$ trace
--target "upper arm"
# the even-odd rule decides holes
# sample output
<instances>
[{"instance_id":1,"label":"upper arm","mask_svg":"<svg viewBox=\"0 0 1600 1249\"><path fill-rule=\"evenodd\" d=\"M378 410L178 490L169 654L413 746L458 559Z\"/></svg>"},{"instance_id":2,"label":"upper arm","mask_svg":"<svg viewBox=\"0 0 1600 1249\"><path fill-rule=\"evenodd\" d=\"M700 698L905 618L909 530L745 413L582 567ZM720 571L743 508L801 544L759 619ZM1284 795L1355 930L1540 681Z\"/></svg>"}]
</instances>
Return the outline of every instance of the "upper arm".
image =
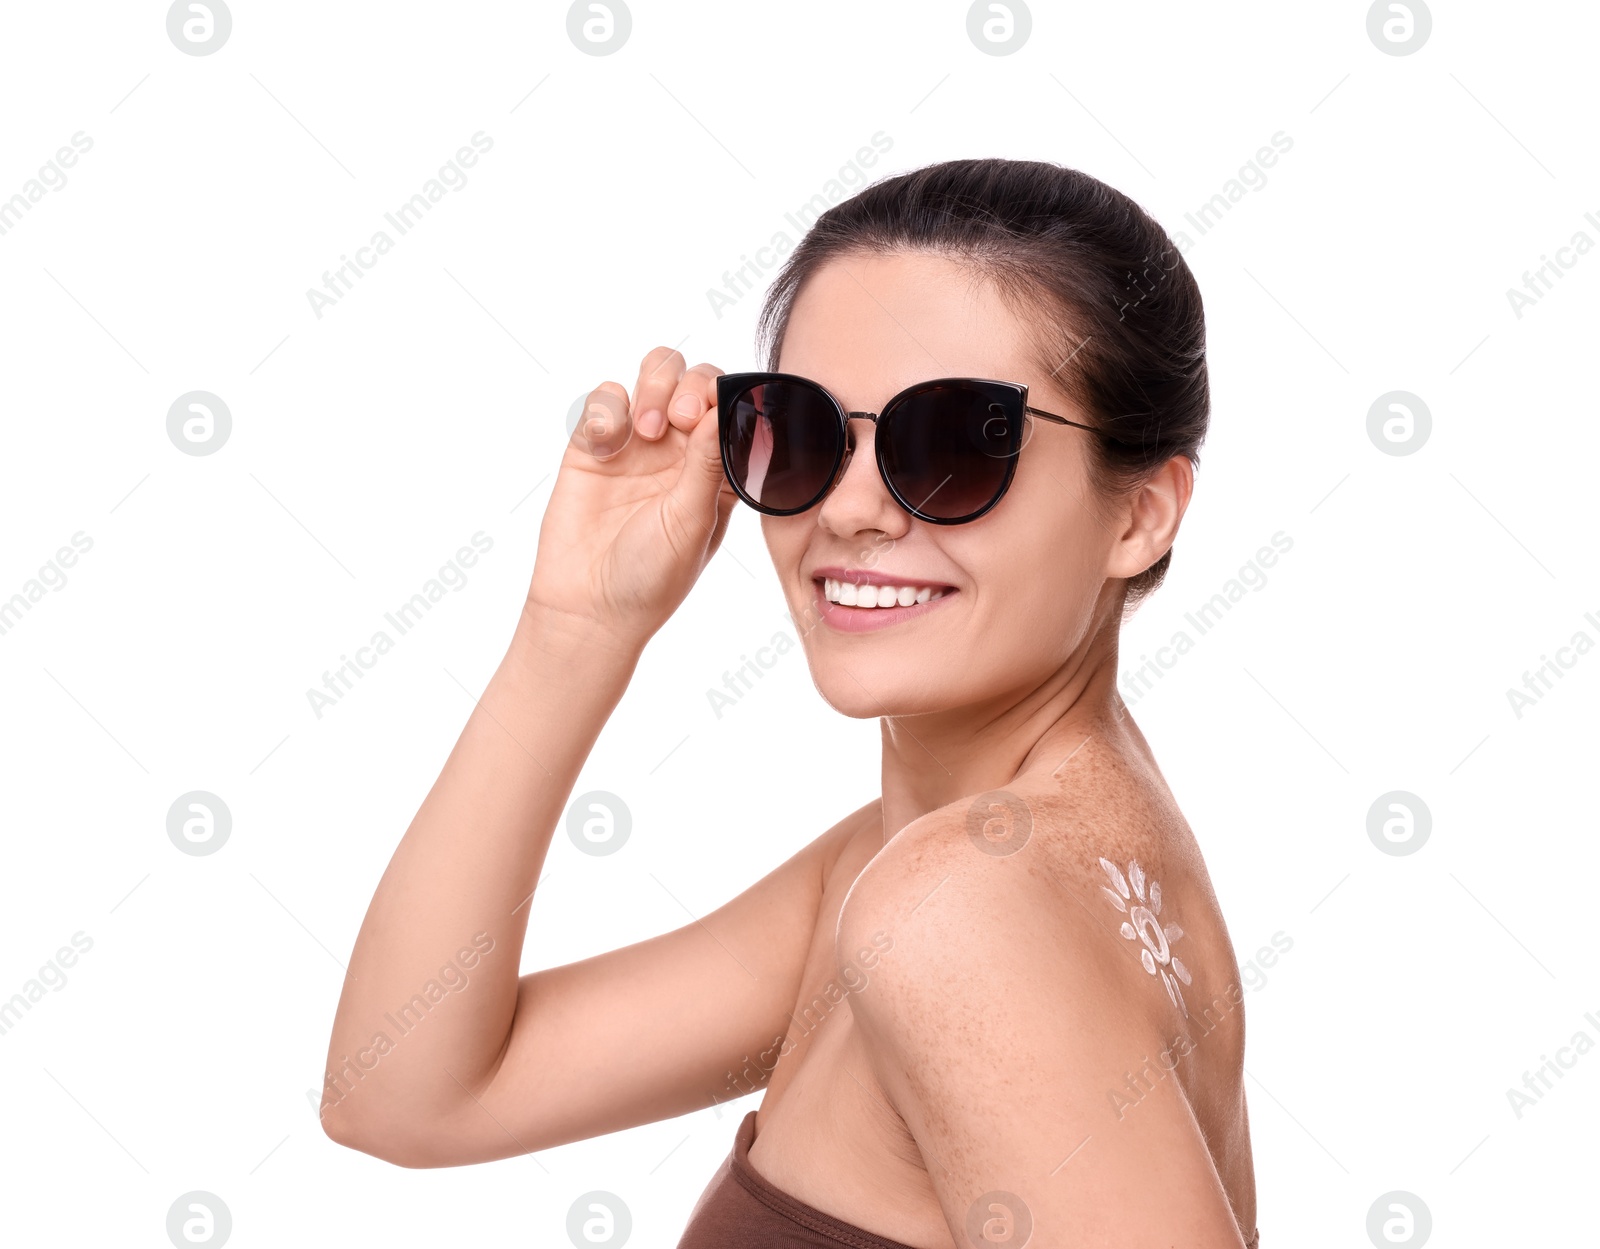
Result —
<instances>
[{"instance_id":1,"label":"upper arm","mask_svg":"<svg viewBox=\"0 0 1600 1249\"><path fill-rule=\"evenodd\" d=\"M859 818L858 810L719 908L674 930L590 958L522 975L510 1032L498 1063L479 1088L464 1089L460 1110L445 1123L429 1124L417 1166L459 1165L537 1150L695 1111L742 1096L769 1074L796 998L819 907L825 874Z\"/></svg>"},{"instance_id":2,"label":"upper arm","mask_svg":"<svg viewBox=\"0 0 1600 1249\"><path fill-rule=\"evenodd\" d=\"M961 822L937 812L912 845L862 875L841 916L838 944L851 949L867 929L884 929L893 939L893 955L883 959L870 986L851 1001L876 1077L919 1146L955 1243L981 1243L986 1221L995 1240L1009 1218L1019 1244L1024 1221L1031 1221L1034 1244L1240 1246L1241 1237L1197 1120L1176 1080L1161 1080L1129 1110L1128 1078L1165 1050L1177 1054L1183 1018L1144 992L1154 987L1111 928L1062 888L1034 855L992 856L975 851Z\"/></svg>"}]
</instances>

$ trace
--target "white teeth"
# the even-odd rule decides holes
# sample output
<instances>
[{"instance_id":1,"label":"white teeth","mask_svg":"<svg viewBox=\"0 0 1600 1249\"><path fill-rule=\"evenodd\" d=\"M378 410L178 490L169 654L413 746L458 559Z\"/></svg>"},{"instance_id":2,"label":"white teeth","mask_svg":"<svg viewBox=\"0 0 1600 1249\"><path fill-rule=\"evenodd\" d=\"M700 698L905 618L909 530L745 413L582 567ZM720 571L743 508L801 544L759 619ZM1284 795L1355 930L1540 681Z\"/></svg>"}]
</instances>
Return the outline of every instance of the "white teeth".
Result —
<instances>
[{"instance_id":1,"label":"white teeth","mask_svg":"<svg viewBox=\"0 0 1600 1249\"><path fill-rule=\"evenodd\" d=\"M941 597L949 590L924 586L883 586L855 583L828 578L824 582L826 600L836 604L869 608L909 606Z\"/></svg>"}]
</instances>

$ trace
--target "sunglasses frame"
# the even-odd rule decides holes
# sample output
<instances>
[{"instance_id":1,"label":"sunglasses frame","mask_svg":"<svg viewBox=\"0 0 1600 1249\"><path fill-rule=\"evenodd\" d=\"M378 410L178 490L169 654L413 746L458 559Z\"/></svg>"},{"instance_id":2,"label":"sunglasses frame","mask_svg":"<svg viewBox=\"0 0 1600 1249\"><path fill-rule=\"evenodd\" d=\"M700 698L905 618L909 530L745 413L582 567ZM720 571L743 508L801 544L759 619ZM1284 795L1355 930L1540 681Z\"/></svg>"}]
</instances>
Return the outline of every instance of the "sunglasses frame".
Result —
<instances>
[{"instance_id":1,"label":"sunglasses frame","mask_svg":"<svg viewBox=\"0 0 1600 1249\"><path fill-rule=\"evenodd\" d=\"M796 516L818 505L835 488L847 457L851 453L849 420L867 419L879 427L907 400L928 389L955 385L998 388L999 396L994 402L1006 405L1004 415L1020 428L1023 423L1019 418L1028 415L1110 437L1106 431L1029 406L1026 384L970 377L945 377L916 382L893 395L878 413L846 410L826 388L812 379L786 372L750 371L717 376L719 448L726 480L745 503L766 516ZM755 386L782 381L808 386L826 398L840 418L839 448L822 490L801 507L777 509L753 500L736 480L727 454L733 402ZM880 478L898 505L914 517L931 524L954 525L975 521L997 505L1009 489L1015 474L1017 458L1025 442L1019 435L1018 446L1006 454L1005 474L993 498L981 508L962 517L946 518L929 515L903 496L890 478L884 464L884 439L874 438L875 457Z\"/></svg>"}]
</instances>

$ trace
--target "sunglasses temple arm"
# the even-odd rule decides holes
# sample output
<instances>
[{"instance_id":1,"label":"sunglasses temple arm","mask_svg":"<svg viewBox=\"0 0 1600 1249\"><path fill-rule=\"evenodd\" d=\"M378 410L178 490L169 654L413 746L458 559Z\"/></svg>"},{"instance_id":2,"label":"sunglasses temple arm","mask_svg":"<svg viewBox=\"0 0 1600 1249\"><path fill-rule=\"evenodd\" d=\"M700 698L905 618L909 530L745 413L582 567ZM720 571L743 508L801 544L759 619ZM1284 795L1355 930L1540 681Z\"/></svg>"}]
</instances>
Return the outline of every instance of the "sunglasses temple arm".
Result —
<instances>
[{"instance_id":1,"label":"sunglasses temple arm","mask_svg":"<svg viewBox=\"0 0 1600 1249\"><path fill-rule=\"evenodd\" d=\"M1048 420L1058 424L1071 426L1092 432L1110 441L1126 446L1135 445L1108 431L1098 427L1070 420L1029 406L1025 406L1025 412Z\"/></svg>"}]
</instances>

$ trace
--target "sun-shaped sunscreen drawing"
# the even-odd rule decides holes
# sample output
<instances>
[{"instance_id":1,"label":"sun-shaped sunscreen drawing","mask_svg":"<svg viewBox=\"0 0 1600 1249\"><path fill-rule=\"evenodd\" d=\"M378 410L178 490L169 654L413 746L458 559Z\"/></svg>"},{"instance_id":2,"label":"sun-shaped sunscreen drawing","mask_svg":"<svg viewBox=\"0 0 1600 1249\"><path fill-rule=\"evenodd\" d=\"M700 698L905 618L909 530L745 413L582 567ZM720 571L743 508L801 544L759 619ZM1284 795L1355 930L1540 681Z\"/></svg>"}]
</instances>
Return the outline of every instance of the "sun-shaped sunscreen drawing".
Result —
<instances>
[{"instance_id":1,"label":"sun-shaped sunscreen drawing","mask_svg":"<svg viewBox=\"0 0 1600 1249\"><path fill-rule=\"evenodd\" d=\"M1116 864L1101 856L1099 862L1111 882L1111 887L1102 886L1103 891L1114 906L1127 917L1121 924L1120 932L1125 939L1142 943L1139 959L1148 973L1161 979L1171 1000L1187 1018L1189 1013L1179 986L1190 986L1193 977L1181 960L1173 954L1172 947L1185 933L1176 923L1162 924L1159 918L1162 907L1160 884L1152 878L1147 881L1144 871L1136 860L1129 860L1126 877Z\"/></svg>"}]
</instances>

